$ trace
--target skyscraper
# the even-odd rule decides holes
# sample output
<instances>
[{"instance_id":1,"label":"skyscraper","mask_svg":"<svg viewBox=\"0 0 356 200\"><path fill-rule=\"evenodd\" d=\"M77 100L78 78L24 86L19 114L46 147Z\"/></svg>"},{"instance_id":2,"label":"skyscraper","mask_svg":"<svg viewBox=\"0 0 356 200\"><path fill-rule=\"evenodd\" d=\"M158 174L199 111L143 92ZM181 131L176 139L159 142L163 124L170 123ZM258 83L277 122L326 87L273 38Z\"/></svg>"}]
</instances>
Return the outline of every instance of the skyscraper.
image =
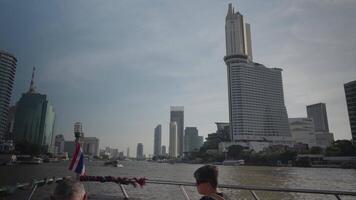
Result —
<instances>
[{"instance_id":1,"label":"skyscraper","mask_svg":"<svg viewBox=\"0 0 356 200\"><path fill-rule=\"evenodd\" d=\"M17 59L16 58L16 57L9 53L4 51L0 50L0 140L4 137L7 127L7 122L9 109L9 105L11 97L13 84L15 76Z\"/></svg>"},{"instance_id":2,"label":"skyscraper","mask_svg":"<svg viewBox=\"0 0 356 200\"><path fill-rule=\"evenodd\" d=\"M34 76L35 68L33 70L31 82L29 90L27 93L23 93L20 99L17 104L15 117L14 130L14 138L16 142L27 142L33 144L49 147L52 145L52 141L54 129L55 117L55 113L53 107L49 101L46 95L35 92L34 80Z\"/></svg>"},{"instance_id":3,"label":"skyscraper","mask_svg":"<svg viewBox=\"0 0 356 200\"><path fill-rule=\"evenodd\" d=\"M239 142L248 146L255 143L267 145L280 144L291 146L293 143L289 128L287 112L284 101L282 78L282 69L276 68L268 68L261 64L252 62L252 50L250 25L244 23L244 18L239 12L235 12L231 4L229 4L225 25L226 41L226 56L223 58L227 66L229 107L230 132L232 137L232 142Z\"/></svg>"},{"instance_id":4,"label":"skyscraper","mask_svg":"<svg viewBox=\"0 0 356 200\"><path fill-rule=\"evenodd\" d=\"M169 155L171 158L175 158L177 155L177 122L173 121L174 122L170 122L170 127L169 144Z\"/></svg>"},{"instance_id":5,"label":"skyscraper","mask_svg":"<svg viewBox=\"0 0 356 200\"><path fill-rule=\"evenodd\" d=\"M154 130L154 155L161 155L161 126L159 123L159 126L158 124Z\"/></svg>"},{"instance_id":6,"label":"skyscraper","mask_svg":"<svg viewBox=\"0 0 356 200\"><path fill-rule=\"evenodd\" d=\"M127 150L126 154L128 155L126 155L128 159L130 156L130 150L128 146Z\"/></svg>"},{"instance_id":7,"label":"skyscraper","mask_svg":"<svg viewBox=\"0 0 356 200\"><path fill-rule=\"evenodd\" d=\"M177 137L177 142L176 146L177 150L176 149L177 156L183 156L184 140L184 107L182 106L171 106L170 118L170 122L176 122L177 132L176 131Z\"/></svg>"},{"instance_id":8,"label":"skyscraper","mask_svg":"<svg viewBox=\"0 0 356 200\"><path fill-rule=\"evenodd\" d=\"M308 105L307 108L307 116L308 118L312 118L314 122L315 131L318 132L329 132L328 122L327 115L326 107L325 103L316 103L318 104Z\"/></svg>"},{"instance_id":9,"label":"skyscraper","mask_svg":"<svg viewBox=\"0 0 356 200\"><path fill-rule=\"evenodd\" d=\"M162 145L162 150L161 155L165 155L164 156L167 154L166 151L166 146L164 145Z\"/></svg>"},{"instance_id":10,"label":"skyscraper","mask_svg":"<svg viewBox=\"0 0 356 200\"><path fill-rule=\"evenodd\" d=\"M136 159L139 160L143 159L144 158L143 153L143 144L142 143L138 143L137 146L137 150Z\"/></svg>"},{"instance_id":11,"label":"skyscraper","mask_svg":"<svg viewBox=\"0 0 356 200\"><path fill-rule=\"evenodd\" d=\"M356 80L354 81L349 82L345 84L344 83L344 87L347 105L348 112L351 130L353 144L355 144L356 146Z\"/></svg>"},{"instance_id":12,"label":"skyscraper","mask_svg":"<svg viewBox=\"0 0 356 200\"><path fill-rule=\"evenodd\" d=\"M202 139L203 138L198 135L198 129L195 127L186 127L185 129L184 144L184 148L185 148L184 152L190 153L188 152L194 152L199 151L199 149L202 145L203 142Z\"/></svg>"}]
</instances>

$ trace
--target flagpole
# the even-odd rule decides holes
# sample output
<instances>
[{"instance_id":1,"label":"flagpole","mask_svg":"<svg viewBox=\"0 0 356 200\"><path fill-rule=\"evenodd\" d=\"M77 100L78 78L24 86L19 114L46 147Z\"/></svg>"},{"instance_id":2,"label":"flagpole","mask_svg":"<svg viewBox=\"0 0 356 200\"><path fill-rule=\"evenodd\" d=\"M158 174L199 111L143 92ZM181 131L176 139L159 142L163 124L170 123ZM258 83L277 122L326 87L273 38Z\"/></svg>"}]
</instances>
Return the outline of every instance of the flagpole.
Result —
<instances>
[{"instance_id":1,"label":"flagpole","mask_svg":"<svg viewBox=\"0 0 356 200\"><path fill-rule=\"evenodd\" d=\"M76 147L78 143L80 146L80 141L81 133L77 131L75 131L75 145ZM80 174L76 173L76 180L79 181L80 179Z\"/></svg>"}]
</instances>

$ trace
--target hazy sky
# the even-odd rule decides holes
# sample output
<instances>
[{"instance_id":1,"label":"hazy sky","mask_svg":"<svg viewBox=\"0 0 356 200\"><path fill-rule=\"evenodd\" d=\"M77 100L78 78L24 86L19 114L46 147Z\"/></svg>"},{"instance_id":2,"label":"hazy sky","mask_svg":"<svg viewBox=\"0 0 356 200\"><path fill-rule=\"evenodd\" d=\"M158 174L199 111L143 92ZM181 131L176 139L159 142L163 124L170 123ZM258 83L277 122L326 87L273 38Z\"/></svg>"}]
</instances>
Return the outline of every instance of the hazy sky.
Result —
<instances>
[{"instance_id":1,"label":"hazy sky","mask_svg":"<svg viewBox=\"0 0 356 200\"><path fill-rule=\"evenodd\" d=\"M6 50L17 56L18 63L12 102L18 101L22 93L28 90L33 65L37 67L36 82L38 92L47 94L57 113L56 126L56 134L64 134L67 140L73 140L73 123L80 120L83 124L86 136L94 136L99 138L101 148L109 145L122 151L129 147L131 155L135 155L137 143L143 142L145 155L153 152L153 131L156 124L162 124L163 144L168 145L168 129L170 105L185 106L185 126L198 126L199 134L205 136L209 133L217 131L214 122L221 121L228 121L228 109L226 68L223 58L225 51L224 26L228 3L232 2L251 25L253 53L254 61L270 67L278 67L283 69L283 77L285 101L289 117L306 117L306 105L321 102L326 102L330 129L334 134L336 139L351 139L351 134L345 99L343 84L356 79L356 0L330 0L260 1L242 0L236 1L211 0L189 1L146 0L136 1L131 0L81 1L34 1L0 0L0 49Z\"/></svg>"}]
</instances>

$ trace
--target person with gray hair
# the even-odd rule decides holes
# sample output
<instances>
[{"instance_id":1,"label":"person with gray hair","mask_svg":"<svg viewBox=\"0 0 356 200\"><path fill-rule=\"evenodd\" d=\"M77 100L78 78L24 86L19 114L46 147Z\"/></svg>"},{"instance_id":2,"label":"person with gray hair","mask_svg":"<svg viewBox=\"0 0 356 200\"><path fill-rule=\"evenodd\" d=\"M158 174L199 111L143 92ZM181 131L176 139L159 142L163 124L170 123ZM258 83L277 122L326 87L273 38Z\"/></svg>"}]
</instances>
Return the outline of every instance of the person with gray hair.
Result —
<instances>
[{"instance_id":1,"label":"person with gray hair","mask_svg":"<svg viewBox=\"0 0 356 200\"><path fill-rule=\"evenodd\" d=\"M53 195L51 199L54 200L85 200L86 198L86 193L84 187L84 186L81 182L72 180L73 179L64 179L64 180L58 183L56 187Z\"/></svg>"}]
</instances>

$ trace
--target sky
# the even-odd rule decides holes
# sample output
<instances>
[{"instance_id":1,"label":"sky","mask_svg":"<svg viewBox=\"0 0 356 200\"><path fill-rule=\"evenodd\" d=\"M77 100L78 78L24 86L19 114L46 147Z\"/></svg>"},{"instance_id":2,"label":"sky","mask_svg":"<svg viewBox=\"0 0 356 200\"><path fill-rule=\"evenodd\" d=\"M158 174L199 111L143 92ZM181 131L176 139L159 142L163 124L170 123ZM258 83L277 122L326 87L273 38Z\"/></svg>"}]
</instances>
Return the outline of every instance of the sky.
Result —
<instances>
[{"instance_id":1,"label":"sky","mask_svg":"<svg viewBox=\"0 0 356 200\"><path fill-rule=\"evenodd\" d=\"M42 1L0 0L0 48L14 54L18 60L12 100L12 104L16 103L24 92L28 90L31 77L32 66L36 66L35 84L39 93L47 94L56 111L56 121L55 134L63 134L66 140L74 140L73 125L78 121L83 123L85 135L100 138L100 148L110 146L124 152L129 146L131 155L135 155L137 143L143 143L145 155L153 153L153 137L155 125L162 124L162 145L168 145L170 106L184 106L185 126L197 126L200 135L216 132L215 122L228 122L228 99L226 66L223 60L225 52L225 36L224 29L228 3L233 3L235 9L244 15L245 21L251 24L253 58L255 62L261 63L268 67L282 68L285 103L289 117L306 117L306 105L322 102L326 103L330 130L337 139L350 139L351 135L343 84L356 79L356 0L274 0L269 1L241 0L237 1L213 0L180 1L160 0L114 0Z\"/></svg>"}]
</instances>

